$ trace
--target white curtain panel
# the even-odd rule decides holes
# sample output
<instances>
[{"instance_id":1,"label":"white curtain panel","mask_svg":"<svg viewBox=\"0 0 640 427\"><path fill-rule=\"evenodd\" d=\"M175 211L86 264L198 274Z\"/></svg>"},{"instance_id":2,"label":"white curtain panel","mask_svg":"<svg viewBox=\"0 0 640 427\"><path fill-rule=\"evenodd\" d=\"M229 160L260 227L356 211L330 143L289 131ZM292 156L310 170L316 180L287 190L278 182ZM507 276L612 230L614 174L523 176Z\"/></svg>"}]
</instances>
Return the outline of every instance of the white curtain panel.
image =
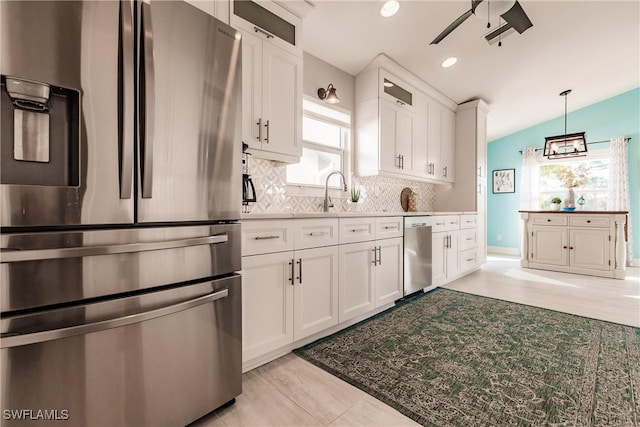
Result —
<instances>
[{"instance_id":1,"label":"white curtain panel","mask_svg":"<svg viewBox=\"0 0 640 427\"><path fill-rule=\"evenodd\" d=\"M628 168L628 152L627 148L628 144L625 137L613 137L610 141L610 170L607 206L609 210L620 211L630 211L629 185ZM627 265L631 265L633 261L633 245L630 214L627 221L627 230L628 234L627 247Z\"/></svg>"},{"instance_id":2,"label":"white curtain panel","mask_svg":"<svg viewBox=\"0 0 640 427\"><path fill-rule=\"evenodd\" d=\"M522 158L522 165L520 185L520 210L535 210L539 208L539 162L535 147L528 147L523 149Z\"/></svg>"}]
</instances>

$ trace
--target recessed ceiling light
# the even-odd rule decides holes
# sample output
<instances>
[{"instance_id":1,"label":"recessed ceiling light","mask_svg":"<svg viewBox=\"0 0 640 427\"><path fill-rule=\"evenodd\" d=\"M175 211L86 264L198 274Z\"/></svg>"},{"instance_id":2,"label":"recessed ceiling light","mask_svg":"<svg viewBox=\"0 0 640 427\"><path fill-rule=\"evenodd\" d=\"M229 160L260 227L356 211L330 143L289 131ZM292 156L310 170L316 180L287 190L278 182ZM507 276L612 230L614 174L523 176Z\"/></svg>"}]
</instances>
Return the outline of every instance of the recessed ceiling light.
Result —
<instances>
[{"instance_id":1,"label":"recessed ceiling light","mask_svg":"<svg viewBox=\"0 0 640 427\"><path fill-rule=\"evenodd\" d=\"M458 59L455 57L449 57L442 62L441 66L444 68L448 68L456 64Z\"/></svg>"},{"instance_id":2,"label":"recessed ceiling light","mask_svg":"<svg viewBox=\"0 0 640 427\"><path fill-rule=\"evenodd\" d=\"M386 17L390 17L394 15L399 11L400 5L398 1L396 0L387 0L383 5L380 11L381 16Z\"/></svg>"}]
</instances>

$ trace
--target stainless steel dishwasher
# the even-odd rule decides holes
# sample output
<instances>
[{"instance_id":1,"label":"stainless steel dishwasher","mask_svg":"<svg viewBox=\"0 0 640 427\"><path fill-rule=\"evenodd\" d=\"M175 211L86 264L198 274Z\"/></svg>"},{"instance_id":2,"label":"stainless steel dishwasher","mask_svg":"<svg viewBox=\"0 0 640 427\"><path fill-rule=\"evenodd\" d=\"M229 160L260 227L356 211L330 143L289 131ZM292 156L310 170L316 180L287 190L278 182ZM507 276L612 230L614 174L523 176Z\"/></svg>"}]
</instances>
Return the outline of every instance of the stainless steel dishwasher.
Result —
<instances>
[{"instance_id":1,"label":"stainless steel dishwasher","mask_svg":"<svg viewBox=\"0 0 640 427\"><path fill-rule=\"evenodd\" d=\"M432 286L432 218L427 216L404 217L404 297Z\"/></svg>"}]
</instances>

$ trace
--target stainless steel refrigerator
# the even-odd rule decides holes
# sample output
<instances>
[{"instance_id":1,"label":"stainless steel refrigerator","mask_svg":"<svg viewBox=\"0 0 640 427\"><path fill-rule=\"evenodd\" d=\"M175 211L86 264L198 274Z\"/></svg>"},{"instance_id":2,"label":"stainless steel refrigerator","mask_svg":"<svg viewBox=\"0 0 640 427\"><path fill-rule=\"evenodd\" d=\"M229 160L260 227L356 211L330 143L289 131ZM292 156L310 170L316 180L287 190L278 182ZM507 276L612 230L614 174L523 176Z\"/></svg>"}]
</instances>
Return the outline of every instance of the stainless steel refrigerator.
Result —
<instances>
[{"instance_id":1,"label":"stainless steel refrigerator","mask_svg":"<svg viewBox=\"0 0 640 427\"><path fill-rule=\"evenodd\" d=\"M0 113L1 119L0 194L1 248L0 265L2 425L43 425L55 420L70 426L184 426L233 399L241 392L241 282L240 273L241 139L240 127L241 41L239 32L182 1L104 1L9 1L0 3Z\"/></svg>"}]
</instances>

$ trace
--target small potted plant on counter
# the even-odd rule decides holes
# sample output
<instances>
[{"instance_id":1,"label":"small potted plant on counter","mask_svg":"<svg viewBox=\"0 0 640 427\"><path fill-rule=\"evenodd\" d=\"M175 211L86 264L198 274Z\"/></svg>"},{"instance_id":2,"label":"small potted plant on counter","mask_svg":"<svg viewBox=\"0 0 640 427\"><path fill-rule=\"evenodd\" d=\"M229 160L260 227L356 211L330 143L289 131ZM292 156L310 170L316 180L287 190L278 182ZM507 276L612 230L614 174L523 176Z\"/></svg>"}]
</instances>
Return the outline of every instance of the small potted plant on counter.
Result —
<instances>
[{"instance_id":1,"label":"small potted plant on counter","mask_svg":"<svg viewBox=\"0 0 640 427\"><path fill-rule=\"evenodd\" d=\"M561 206L562 201L559 197L555 197L551 199L551 209L555 211L559 211Z\"/></svg>"},{"instance_id":2,"label":"small potted plant on counter","mask_svg":"<svg viewBox=\"0 0 640 427\"><path fill-rule=\"evenodd\" d=\"M350 199L349 210L352 211L358 211L358 204L360 197L360 190L352 186L351 190Z\"/></svg>"}]
</instances>

